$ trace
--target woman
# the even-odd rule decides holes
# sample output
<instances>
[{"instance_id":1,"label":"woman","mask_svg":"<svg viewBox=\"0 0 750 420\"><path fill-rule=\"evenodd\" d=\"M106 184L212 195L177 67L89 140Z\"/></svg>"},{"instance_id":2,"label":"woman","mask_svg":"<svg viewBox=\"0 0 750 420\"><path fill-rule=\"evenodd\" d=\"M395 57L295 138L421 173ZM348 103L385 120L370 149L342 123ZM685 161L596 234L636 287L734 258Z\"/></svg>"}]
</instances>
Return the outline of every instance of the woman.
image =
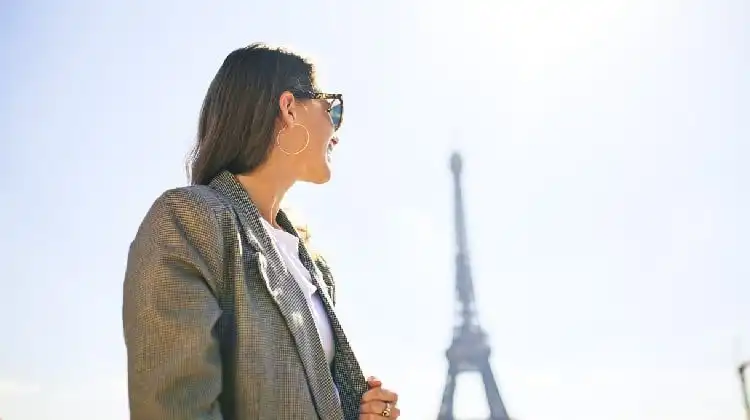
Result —
<instances>
[{"instance_id":1,"label":"woman","mask_svg":"<svg viewBox=\"0 0 750 420\"><path fill-rule=\"evenodd\" d=\"M330 180L330 155L338 140L335 134L342 122L342 95L322 93L315 84L313 65L293 53L256 44L229 53L210 86L201 109L197 142L190 164L191 186L167 191L155 201L141 225L130 249L124 286L123 320L128 359L130 412L133 420L201 420L373 419L398 417L397 397L372 378L366 381L333 309L332 301L310 256L279 205L288 189L299 180L320 184Z\"/></svg>"}]
</instances>

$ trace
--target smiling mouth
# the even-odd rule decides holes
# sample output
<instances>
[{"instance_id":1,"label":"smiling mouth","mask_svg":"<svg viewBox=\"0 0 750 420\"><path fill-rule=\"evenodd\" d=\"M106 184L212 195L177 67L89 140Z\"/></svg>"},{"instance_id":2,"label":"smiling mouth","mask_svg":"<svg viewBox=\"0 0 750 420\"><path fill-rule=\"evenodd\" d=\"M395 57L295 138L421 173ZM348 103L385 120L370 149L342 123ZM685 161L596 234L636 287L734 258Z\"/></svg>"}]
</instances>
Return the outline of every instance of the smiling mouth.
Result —
<instances>
[{"instance_id":1,"label":"smiling mouth","mask_svg":"<svg viewBox=\"0 0 750 420\"><path fill-rule=\"evenodd\" d=\"M327 154L330 156L334 148L338 143L338 139L337 138L333 138L329 141L327 149Z\"/></svg>"}]
</instances>

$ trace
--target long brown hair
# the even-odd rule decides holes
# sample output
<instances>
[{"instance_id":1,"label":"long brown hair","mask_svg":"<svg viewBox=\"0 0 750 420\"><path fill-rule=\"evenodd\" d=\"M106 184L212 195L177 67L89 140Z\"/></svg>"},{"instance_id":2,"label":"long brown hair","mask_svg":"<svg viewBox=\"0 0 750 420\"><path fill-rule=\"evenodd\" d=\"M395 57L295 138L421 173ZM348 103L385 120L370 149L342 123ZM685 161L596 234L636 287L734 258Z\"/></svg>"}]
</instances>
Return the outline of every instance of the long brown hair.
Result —
<instances>
[{"instance_id":1,"label":"long brown hair","mask_svg":"<svg viewBox=\"0 0 750 420\"><path fill-rule=\"evenodd\" d=\"M298 55L279 48L273 48L258 43L233 51L226 58L209 86L200 112L197 139L188 162L188 174L192 185L204 185L225 169L234 174L249 173L266 161L272 144L275 120L279 112L279 97L285 91L312 91L315 85L313 65Z\"/></svg>"}]
</instances>

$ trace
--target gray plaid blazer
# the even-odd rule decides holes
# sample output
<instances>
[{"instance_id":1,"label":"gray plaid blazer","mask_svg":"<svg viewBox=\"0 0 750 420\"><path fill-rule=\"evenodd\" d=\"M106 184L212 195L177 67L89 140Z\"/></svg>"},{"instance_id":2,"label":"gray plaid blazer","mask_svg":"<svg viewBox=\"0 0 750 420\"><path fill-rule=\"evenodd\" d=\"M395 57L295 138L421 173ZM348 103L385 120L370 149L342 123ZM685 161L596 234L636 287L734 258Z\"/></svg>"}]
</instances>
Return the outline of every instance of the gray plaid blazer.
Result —
<instances>
[{"instance_id":1,"label":"gray plaid blazer","mask_svg":"<svg viewBox=\"0 0 750 420\"><path fill-rule=\"evenodd\" d=\"M259 212L235 178L224 171L207 186L192 186L169 190L156 200L144 219L130 248L124 284L123 311L124 334L127 348L130 415L132 420L353 420L358 418L360 400L366 389L365 379L333 309L333 283L327 267L323 276L301 242L299 255L321 293L334 332L336 349L332 368L327 364L317 331L305 298L261 222ZM280 212L276 222L289 233L297 234L284 212Z\"/></svg>"}]
</instances>

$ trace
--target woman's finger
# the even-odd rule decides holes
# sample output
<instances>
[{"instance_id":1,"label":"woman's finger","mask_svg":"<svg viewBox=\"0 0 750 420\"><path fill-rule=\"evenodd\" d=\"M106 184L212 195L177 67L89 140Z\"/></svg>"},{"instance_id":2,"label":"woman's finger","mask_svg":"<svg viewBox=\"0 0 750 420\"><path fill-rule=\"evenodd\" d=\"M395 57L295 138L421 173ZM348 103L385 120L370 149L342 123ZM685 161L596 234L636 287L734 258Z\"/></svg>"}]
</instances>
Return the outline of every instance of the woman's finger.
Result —
<instances>
[{"instance_id":1,"label":"woman's finger","mask_svg":"<svg viewBox=\"0 0 750 420\"><path fill-rule=\"evenodd\" d=\"M367 378L367 382L368 388L369 389L377 387L382 386L382 382L377 378L373 376L371 376Z\"/></svg>"},{"instance_id":2,"label":"woman's finger","mask_svg":"<svg viewBox=\"0 0 750 420\"><path fill-rule=\"evenodd\" d=\"M390 416L387 418L398 418L400 415L400 411L394 404L390 403L386 406L386 402L380 401L370 401L372 402L363 403L360 408L360 415L370 415L377 419L384 418L383 414L386 408L386 407L390 407Z\"/></svg>"},{"instance_id":3,"label":"woman's finger","mask_svg":"<svg viewBox=\"0 0 750 420\"><path fill-rule=\"evenodd\" d=\"M364 393L362 399L362 403L373 401L389 402L394 405L398 402L398 396L396 393L381 387L377 387L371 389Z\"/></svg>"}]
</instances>

